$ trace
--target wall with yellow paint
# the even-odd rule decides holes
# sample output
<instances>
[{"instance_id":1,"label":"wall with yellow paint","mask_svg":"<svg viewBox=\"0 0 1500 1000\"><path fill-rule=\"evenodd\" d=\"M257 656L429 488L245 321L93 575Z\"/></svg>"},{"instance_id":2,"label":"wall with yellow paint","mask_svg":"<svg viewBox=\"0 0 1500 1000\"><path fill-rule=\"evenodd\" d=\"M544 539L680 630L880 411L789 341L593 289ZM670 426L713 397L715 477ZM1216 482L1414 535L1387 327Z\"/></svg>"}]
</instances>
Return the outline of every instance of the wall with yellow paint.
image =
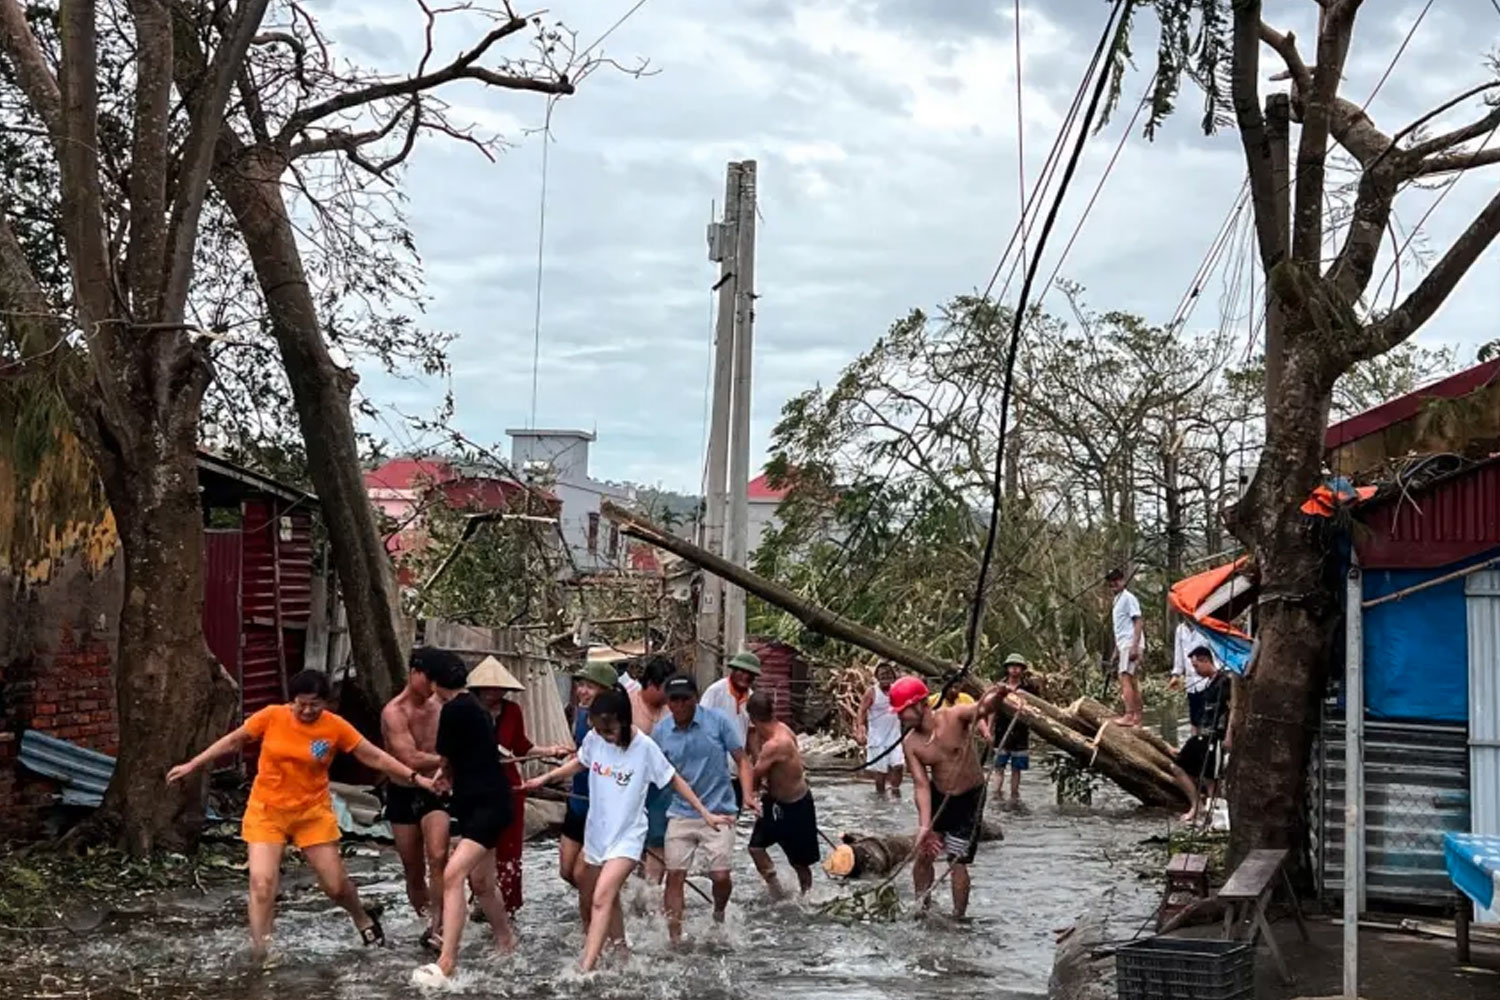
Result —
<instances>
[{"instance_id":1,"label":"wall with yellow paint","mask_svg":"<svg viewBox=\"0 0 1500 1000\"><path fill-rule=\"evenodd\" d=\"M83 570L97 574L111 563L120 546L117 528L92 464L78 438L65 425L52 428L52 442L34 462L19 462L13 451L0 447L0 579L28 587L49 582L65 558L76 555Z\"/></svg>"}]
</instances>

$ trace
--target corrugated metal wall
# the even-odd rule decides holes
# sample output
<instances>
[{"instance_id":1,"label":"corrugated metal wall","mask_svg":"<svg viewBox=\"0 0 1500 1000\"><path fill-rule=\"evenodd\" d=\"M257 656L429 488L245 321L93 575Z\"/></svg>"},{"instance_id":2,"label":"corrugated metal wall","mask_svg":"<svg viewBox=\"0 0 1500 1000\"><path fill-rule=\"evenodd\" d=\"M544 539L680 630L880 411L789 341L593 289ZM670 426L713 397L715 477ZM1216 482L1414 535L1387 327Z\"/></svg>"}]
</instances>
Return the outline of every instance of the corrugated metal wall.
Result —
<instances>
[{"instance_id":1,"label":"corrugated metal wall","mask_svg":"<svg viewBox=\"0 0 1500 1000\"><path fill-rule=\"evenodd\" d=\"M285 679L302 668L306 633L311 608L312 547L310 514L274 500L252 500L244 502L241 533L242 557L241 607L243 627L241 685L245 714L285 700Z\"/></svg>"},{"instance_id":2,"label":"corrugated metal wall","mask_svg":"<svg viewBox=\"0 0 1500 1000\"><path fill-rule=\"evenodd\" d=\"M1366 863L1367 899L1372 907L1379 903L1440 907L1450 906L1453 896L1443 860L1442 834L1470 830L1468 733L1465 726L1398 724L1366 721ZM1344 727L1342 719L1325 718L1322 734L1315 749L1310 789L1312 854L1321 897L1330 900L1342 892L1344 864Z\"/></svg>"},{"instance_id":3,"label":"corrugated metal wall","mask_svg":"<svg viewBox=\"0 0 1500 1000\"><path fill-rule=\"evenodd\" d=\"M241 570L241 539L238 530L208 530L204 537L204 592L203 623L205 640L210 650L232 677L238 678L240 670L241 615L239 606Z\"/></svg>"},{"instance_id":4,"label":"corrugated metal wall","mask_svg":"<svg viewBox=\"0 0 1500 1000\"><path fill-rule=\"evenodd\" d=\"M1468 576L1466 588L1469 674L1469 745L1472 833L1500 835L1500 571L1486 571ZM1500 912L1488 911L1476 915L1483 922L1500 922Z\"/></svg>"}]
</instances>

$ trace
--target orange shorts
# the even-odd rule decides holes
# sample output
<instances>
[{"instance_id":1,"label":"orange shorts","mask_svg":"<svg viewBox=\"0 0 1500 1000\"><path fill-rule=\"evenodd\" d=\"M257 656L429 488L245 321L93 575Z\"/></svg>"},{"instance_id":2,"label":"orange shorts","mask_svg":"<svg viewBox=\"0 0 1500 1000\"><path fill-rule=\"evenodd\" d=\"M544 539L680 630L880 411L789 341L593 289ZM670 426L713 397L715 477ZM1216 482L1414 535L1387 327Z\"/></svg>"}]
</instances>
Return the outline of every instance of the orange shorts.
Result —
<instances>
[{"instance_id":1,"label":"orange shorts","mask_svg":"<svg viewBox=\"0 0 1500 1000\"><path fill-rule=\"evenodd\" d=\"M288 811L269 806L252 795L247 804L242 822L242 839L247 843L273 843L281 845L291 843L300 848L340 841L340 829L331 805L328 801L319 802L295 811Z\"/></svg>"}]
</instances>

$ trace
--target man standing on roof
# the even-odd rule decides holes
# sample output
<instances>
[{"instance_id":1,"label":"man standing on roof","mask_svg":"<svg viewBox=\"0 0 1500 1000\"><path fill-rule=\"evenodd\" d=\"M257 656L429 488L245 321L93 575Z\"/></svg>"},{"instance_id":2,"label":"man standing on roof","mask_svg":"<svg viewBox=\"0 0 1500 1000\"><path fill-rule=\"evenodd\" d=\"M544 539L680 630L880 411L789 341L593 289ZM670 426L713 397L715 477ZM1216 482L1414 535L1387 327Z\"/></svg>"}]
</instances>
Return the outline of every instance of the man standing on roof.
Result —
<instances>
[{"instance_id":1,"label":"man standing on roof","mask_svg":"<svg viewBox=\"0 0 1500 1000\"><path fill-rule=\"evenodd\" d=\"M1121 568L1114 568L1105 576L1108 587L1115 596L1112 608L1112 630L1114 642L1116 667L1120 676L1124 713L1114 721L1123 726L1140 726L1143 716L1143 702L1137 675L1144 649L1143 618L1139 600L1126 587L1125 573Z\"/></svg>"},{"instance_id":2,"label":"man standing on roof","mask_svg":"<svg viewBox=\"0 0 1500 1000\"><path fill-rule=\"evenodd\" d=\"M741 651L726 663L727 676L711 684L702 694L699 700L701 706L721 713L735 725L742 747L748 735L750 721L746 708L755 681L761 674L761 662L753 652ZM747 789L742 788L739 778L735 777L733 785L737 809L742 809ZM737 774L737 766L731 763L731 774Z\"/></svg>"},{"instance_id":3,"label":"man standing on roof","mask_svg":"<svg viewBox=\"0 0 1500 1000\"><path fill-rule=\"evenodd\" d=\"M934 861L941 854L950 864L954 918L963 919L966 915L971 883L968 868L977 853L984 775L975 747L974 730L978 720L992 716L1010 688L1000 683L989 688L976 703L934 708L928 703L929 691L924 681L914 677L903 677L892 686L891 701L907 733L903 748L910 769L919 822L915 843L916 857L913 865L914 887L924 910L930 903L928 896L935 880Z\"/></svg>"}]
</instances>

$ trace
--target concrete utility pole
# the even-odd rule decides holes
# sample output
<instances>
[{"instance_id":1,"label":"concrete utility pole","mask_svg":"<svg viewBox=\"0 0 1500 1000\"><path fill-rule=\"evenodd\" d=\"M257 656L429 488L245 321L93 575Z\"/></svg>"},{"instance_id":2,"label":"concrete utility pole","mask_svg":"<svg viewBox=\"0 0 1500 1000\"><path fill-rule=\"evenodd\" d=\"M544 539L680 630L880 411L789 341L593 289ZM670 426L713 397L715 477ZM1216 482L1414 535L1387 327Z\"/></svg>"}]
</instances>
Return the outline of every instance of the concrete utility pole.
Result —
<instances>
[{"instance_id":1,"label":"concrete utility pole","mask_svg":"<svg viewBox=\"0 0 1500 1000\"><path fill-rule=\"evenodd\" d=\"M754 277L756 221L756 162L748 159L740 164L740 201L736 247L736 310L734 333L734 360L729 459L729 516L725 557L737 566L746 567L748 560L748 500L754 307L755 290ZM738 586L728 585L725 592L724 649L730 656L743 649L746 636L746 593Z\"/></svg>"},{"instance_id":2,"label":"concrete utility pole","mask_svg":"<svg viewBox=\"0 0 1500 1000\"><path fill-rule=\"evenodd\" d=\"M718 297L714 342L714 358L711 420L706 463L707 475L702 544L710 553L723 554L728 502L727 485L736 295L735 260L740 204L741 169L738 163L729 163L727 170L723 218L708 227L709 260L720 263L720 275L716 288ZM701 577L695 673L701 687L716 679L723 640L723 610L724 584L720 578L705 572Z\"/></svg>"},{"instance_id":3,"label":"concrete utility pole","mask_svg":"<svg viewBox=\"0 0 1500 1000\"><path fill-rule=\"evenodd\" d=\"M1291 201L1290 145L1290 100L1288 94L1271 94L1266 97L1265 110L1268 143L1271 155L1276 227L1283 261L1290 253ZM1268 415L1276 404L1284 371L1285 317L1279 298L1272 292L1272 279L1269 273L1265 275L1265 407Z\"/></svg>"}]
</instances>

